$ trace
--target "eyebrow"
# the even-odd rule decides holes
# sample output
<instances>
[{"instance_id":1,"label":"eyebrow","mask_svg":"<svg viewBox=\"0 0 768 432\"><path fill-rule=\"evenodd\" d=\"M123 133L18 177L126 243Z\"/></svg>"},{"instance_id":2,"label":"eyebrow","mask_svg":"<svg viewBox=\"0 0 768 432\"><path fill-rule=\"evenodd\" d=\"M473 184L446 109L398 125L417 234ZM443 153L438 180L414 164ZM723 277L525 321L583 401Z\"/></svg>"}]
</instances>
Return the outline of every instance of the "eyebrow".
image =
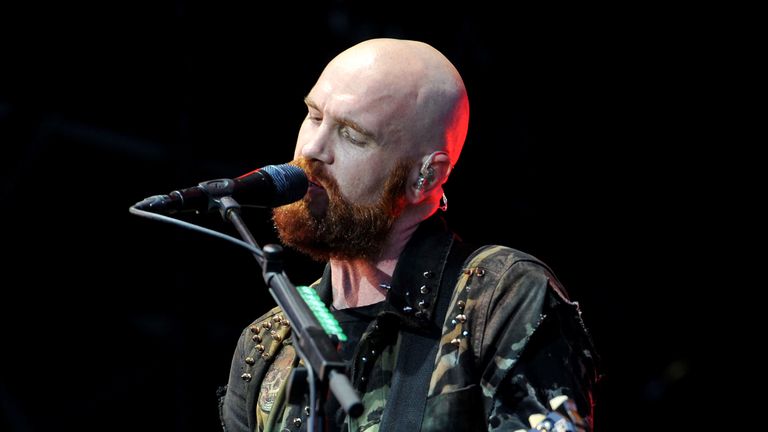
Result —
<instances>
[{"instance_id":1,"label":"eyebrow","mask_svg":"<svg viewBox=\"0 0 768 432\"><path fill-rule=\"evenodd\" d=\"M333 116L334 120L341 125L349 127L360 133L370 139L375 141L375 135L371 132L354 121L350 119L337 117ZM322 112L318 105L307 95L304 99L305 104L309 107L318 111Z\"/></svg>"}]
</instances>

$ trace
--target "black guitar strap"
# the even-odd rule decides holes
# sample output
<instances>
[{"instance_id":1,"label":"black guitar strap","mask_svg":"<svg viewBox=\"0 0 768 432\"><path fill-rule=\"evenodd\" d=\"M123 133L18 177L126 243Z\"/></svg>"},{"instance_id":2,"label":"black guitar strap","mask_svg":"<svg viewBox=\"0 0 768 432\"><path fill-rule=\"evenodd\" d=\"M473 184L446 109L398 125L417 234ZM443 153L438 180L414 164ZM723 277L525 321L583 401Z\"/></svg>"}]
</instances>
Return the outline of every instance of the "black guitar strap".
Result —
<instances>
[{"instance_id":1,"label":"black guitar strap","mask_svg":"<svg viewBox=\"0 0 768 432\"><path fill-rule=\"evenodd\" d=\"M427 395L442 332L438 331L427 334L411 331L406 328L401 331L401 340L395 370L392 378L390 392L380 426L380 432L420 431L426 404ZM435 329L442 329L446 313L464 262L474 249L460 241L451 240L450 251L443 270L435 305L431 319Z\"/></svg>"}]
</instances>

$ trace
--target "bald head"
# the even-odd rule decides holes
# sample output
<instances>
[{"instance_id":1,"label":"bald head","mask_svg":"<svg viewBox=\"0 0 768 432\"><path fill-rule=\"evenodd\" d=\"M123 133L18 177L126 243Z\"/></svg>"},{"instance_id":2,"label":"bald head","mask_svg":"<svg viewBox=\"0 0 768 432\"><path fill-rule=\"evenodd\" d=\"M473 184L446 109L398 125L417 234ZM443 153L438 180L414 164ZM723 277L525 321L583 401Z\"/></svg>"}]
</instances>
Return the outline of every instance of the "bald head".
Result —
<instances>
[{"instance_id":1,"label":"bald head","mask_svg":"<svg viewBox=\"0 0 768 432\"><path fill-rule=\"evenodd\" d=\"M318 231L298 242L306 245L315 242L337 245L342 249L355 244L354 239L367 242L373 240L365 249L380 254L384 242L408 237L417 224L437 211L443 196L442 187L459 156L466 136L469 112L466 92L461 77L451 63L438 51L425 43L390 39L375 39L358 44L341 53L329 63L305 99L307 114L300 127L293 156L306 172L312 184L305 198L295 206L298 215L286 216L286 220L305 220L297 228L314 226ZM330 226L338 226L341 233L332 240L319 238L333 232ZM351 230L354 227L372 227L374 231ZM286 229L278 227L284 240ZM362 256L358 251L347 256Z\"/></svg>"},{"instance_id":2,"label":"bald head","mask_svg":"<svg viewBox=\"0 0 768 432\"><path fill-rule=\"evenodd\" d=\"M445 56L431 46L421 42L395 39L373 39L358 44L344 51L331 61L319 79L317 86L328 86L325 90L351 98L358 98L365 106L360 108L377 111L389 141L381 144L401 146L404 152L415 157L434 151L446 151L454 165L457 161L467 133L469 109L466 91L461 77L456 69Z\"/></svg>"}]
</instances>

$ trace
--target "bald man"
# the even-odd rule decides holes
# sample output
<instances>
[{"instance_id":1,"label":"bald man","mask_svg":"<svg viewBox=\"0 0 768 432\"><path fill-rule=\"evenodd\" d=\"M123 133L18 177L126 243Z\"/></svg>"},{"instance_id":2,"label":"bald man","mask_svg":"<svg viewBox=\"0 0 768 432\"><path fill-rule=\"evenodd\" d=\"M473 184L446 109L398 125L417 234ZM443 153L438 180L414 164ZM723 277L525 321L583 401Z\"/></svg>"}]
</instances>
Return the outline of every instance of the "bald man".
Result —
<instances>
[{"instance_id":1,"label":"bald man","mask_svg":"<svg viewBox=\"0 0 768 432\"><path fill-rule=\"evenodd\" d=\"M324 406L325 430L385 431L514 430L530 428L529 416L550 412L549 400L566 395L588 424L591 416L591 388L595 377L593 349L577 308L548 267L529 255L503 246L470 247L460 241L435 212L448 206L442 187L458 159L467 133L469 108L466 90L457 69L438 51L422 42L376 38L349 48L331 61L305 99L308 113L300 128L293 161L307 172L311 187L303 200L274 210L274 220L282 242L328 264L322 277L313 286L341 324L349 340L339 345L339 352L350 364L350 377L365 406L362 417L348 419L331 396ZM287 322L276 307L243 331L234 355L226 394L221 399L222 422L226 431L306 430L309 408L286 404L285 382L298 361Z\"/></svg>"}]
</instances>

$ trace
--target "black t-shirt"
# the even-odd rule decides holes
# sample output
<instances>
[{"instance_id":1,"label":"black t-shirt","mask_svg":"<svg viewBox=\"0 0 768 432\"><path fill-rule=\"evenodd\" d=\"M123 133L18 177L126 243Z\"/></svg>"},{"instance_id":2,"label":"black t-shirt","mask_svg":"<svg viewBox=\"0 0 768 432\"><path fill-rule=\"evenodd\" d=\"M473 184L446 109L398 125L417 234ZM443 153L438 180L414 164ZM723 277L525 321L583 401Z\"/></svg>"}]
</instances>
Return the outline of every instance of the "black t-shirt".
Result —
<instances>
[{"instance_id":1,"label":"black t-shirt","mask_svg":"<svg viewBox=\"0 0 768 432\"><path fill-rule=\"evenodd\" d=\"M344 333L347 337L347 341L340 343L339 353L343 360L350 361L354 354L363 333L383 308L384 301L378 303L356 308L350 308L339 310L331 309L332 314L339 323ZM325 419L328 426L327 431L342 431L342 428L345 415L337 400L330 394L325 404Z\"/></svg>"}]
</instances>

